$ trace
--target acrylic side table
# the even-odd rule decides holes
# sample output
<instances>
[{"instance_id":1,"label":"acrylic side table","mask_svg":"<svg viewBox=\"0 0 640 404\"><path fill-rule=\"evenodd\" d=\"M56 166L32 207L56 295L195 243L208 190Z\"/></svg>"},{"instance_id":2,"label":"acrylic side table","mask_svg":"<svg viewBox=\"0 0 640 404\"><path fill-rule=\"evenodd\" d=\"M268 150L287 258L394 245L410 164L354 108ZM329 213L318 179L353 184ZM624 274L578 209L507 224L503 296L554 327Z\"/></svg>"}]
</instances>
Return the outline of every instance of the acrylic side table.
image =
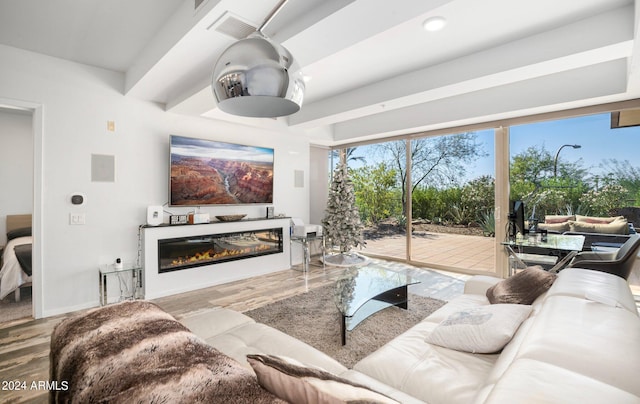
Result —
<instances>
[{"instance_id":1,"label":"acrylic side table","mask_svg":"<svg viewBox=\"0 0 640 404\"><path fill-rule=\"evenodd\" d=\"M99 270L100 303L102 307L113 302L109 302L108 286L110 279L113 282L117 281L120 288L119 301L127 300L142 299L143 282L142 277L142 268L137 265L124 263L122 269L116 269L114 264L100 265Z\"/></svg>"},{"instance_id":2,"label":"acrylic side table","mask_svg":"<svg viewBox=\"0 0 640 404\"><path fill-rule=\"evenodd\" d=\"M290 239L291 243L297 243L301 245L303 250L303 272L307 272L309 268L310 262L310 243L313 242L320 241L322 254L322 267L325 268L325 242L324 235L313 235L301 236L291 235Z\"/></svg>"}]
</instances>

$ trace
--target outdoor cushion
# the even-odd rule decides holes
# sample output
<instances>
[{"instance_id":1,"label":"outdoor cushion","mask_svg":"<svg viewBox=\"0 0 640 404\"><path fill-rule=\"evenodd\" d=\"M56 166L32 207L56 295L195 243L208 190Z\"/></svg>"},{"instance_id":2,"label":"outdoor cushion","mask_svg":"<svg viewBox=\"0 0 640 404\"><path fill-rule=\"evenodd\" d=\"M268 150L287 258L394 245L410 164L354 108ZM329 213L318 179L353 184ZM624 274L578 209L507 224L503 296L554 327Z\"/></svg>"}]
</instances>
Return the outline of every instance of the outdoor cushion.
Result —
<instances>
[{"instance_id":1,"label":"outdoor cushion","mask_svg":"<svg viewBox=\"0 0 640 404\"><path fill-rule=\"evenodd\" d=\"M615 221L622 221L626 223L627 221L624 216L602 217L586 216L580 215L576 215L574 220L578 222L582 222L598 224L602 224L611 223Z\"/></svg>"},{"instance_id":2,"label":"outdoor cushion","mask_svg":"<svg viewBox=\"0 0 640 404\"><path fill-rule=\"evenodd\" d=\"M565 223L569 221L570 220L576 220L574 215L546 215L545 218L544 223L547 224L552 224Z\"/></svg>"},{"instance_id":3,"label":"outdoor cushion","mask_svg":"<svg viewBox=\"0 0 640 404\"><path fill-rule=\"evenodd\" d=\"M563 233L570 230L569 220L565 222L559 223L539 223L538 225L538 229Z\"/></svg>"},{"instance_id":4,"label":"outdoor cushion","mask_svg":"<svg viewBox=\"0 0 640 404\"><path fill-rule=\"evenodd\" d=\"M569 221L570 231L575 232L593 233L610 234L629 234L629 227L626 220L616 220L609 223L592 223L581 221Z\"/></svg>"}]
</instances>

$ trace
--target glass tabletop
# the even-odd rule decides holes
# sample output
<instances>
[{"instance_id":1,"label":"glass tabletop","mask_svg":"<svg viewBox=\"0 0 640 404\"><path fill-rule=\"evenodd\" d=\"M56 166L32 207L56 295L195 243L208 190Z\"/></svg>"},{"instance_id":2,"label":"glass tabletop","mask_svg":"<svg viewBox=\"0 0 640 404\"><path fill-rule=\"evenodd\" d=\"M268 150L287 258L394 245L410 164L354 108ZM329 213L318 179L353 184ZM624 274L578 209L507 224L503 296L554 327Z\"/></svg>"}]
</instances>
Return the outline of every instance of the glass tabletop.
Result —
<instances>
[{"instance_id":1,"label":"glass tabletop","mask_svg":"<svg viewBox=\"0 0 640 404\"><path fill-rule=\"evenodd\" d=\"M134 263L123 263L122 268L118 268L113 264L105 264L99 266L99 270L100 274L104 275L114 273L137 270L142 269Z\"/></svg>"},{"instance_id":2,"label":"glass tabletop","mask_svg":"<svg viewBox=\"0 0 640 404\"><path fill-rule=\"evenodd\" d=\"M290 239L292 241L300 241L302 242L315 240L319 240L323 239L323 235L311 234L303 236L295 235L291 234Z\"/></svg>"},{"instance_id":3,"label":"glass tabletop","mask_svg":"<svg viewBox=\"0 0 640 404\"><path fill-rule=\"evenodd\" d=\"M412 279L409 275L402 273L389 270L377 265L369 265L365 266L348 268L345 272L336 282L334 298L337 307L343 316L348 317L352 317L358 309L373 298L387 291L408 285L420 283L420 281Z\"/></svg>"},{"instance_id":4,"label":"glass tabletop","mask_svg":"<svg viewBox=\"0 0 640 404\"><path fill-rule=\"evenodd\" d=\"M501 244L522 247L535 247L545 249L567 251L582 251L585 240L585 236L579 235L547 234L547 238L546 241L542 241L539 233L522 237L517 237L515 241L504 242Z\"/></svg>"}]
</instances>

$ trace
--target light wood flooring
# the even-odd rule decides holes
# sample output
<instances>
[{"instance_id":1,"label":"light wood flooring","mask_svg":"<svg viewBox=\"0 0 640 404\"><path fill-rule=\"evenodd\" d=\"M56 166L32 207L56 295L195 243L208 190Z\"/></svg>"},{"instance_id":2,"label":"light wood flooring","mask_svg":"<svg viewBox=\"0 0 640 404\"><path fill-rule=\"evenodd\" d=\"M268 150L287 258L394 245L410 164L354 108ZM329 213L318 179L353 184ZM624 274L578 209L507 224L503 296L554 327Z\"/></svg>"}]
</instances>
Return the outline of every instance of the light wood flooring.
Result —
<instances>
[{"instance_id":1,"label":"light wood flooring","mask_svg":"<svg viewBox=\"0 0 640 404\"><path fill-rule=\"evenodd\" d=\"M313 288L333 283L342 272L343 268L329 267L325 269L311 265L309 272L304 273L296 269L292 269L155 300L154 302L178 319L186 314L211 307L220 306L243 312L307 291ZM55 325L70 314L36 320L20 320L0 325L0 381L26 381L28 386L34 381L47 381L49 377L49 351L50 335ZM458 278L446 276L434 277L435 273L405 266L412 275L420 278L424 277L422 284L412 286L414 293L428 295L445 300L460 293L463 280ZM27 389L26 391L0 391L0 403L21 403L25 402L44 403L48 401L48 391ZM403 265L396 263L387 263L393 270L399 270Z\"/></svg>"}]
</instances>

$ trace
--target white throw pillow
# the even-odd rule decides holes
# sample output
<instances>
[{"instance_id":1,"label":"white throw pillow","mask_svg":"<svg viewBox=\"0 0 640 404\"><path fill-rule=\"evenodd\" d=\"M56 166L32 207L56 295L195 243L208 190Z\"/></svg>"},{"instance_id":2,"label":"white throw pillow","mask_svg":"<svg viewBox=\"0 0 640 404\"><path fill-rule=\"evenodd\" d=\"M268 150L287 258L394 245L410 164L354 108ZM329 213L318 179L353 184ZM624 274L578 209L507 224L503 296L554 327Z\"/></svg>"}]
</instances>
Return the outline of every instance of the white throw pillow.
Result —
<instances>
[{"instance_id":1,"label":"white throw pillow","mask_svg":"<svg viewBox=\"0 0 640 404\"><path fill-rule=\"evenodd\" d=\"M494 353L500 351L511 339L521 324L529 315L532 309L530 305L512 304L495 304L470 309L466 309L452 314L441 322L425 340L428 343L460 351L475 353Z\"/></svg>"}]
</instances>

